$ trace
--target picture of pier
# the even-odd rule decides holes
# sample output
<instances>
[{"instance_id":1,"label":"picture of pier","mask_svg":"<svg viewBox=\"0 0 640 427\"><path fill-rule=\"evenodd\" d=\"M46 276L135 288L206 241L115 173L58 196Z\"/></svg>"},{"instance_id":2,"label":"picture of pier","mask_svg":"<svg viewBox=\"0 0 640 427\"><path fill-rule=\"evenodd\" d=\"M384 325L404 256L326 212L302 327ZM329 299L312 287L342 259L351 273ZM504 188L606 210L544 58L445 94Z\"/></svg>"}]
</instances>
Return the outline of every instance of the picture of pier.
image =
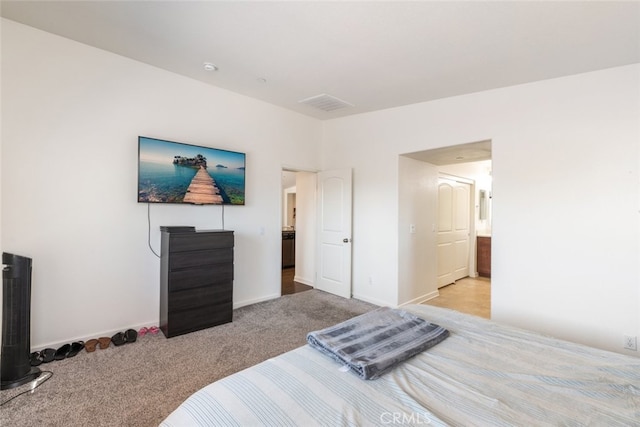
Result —
<instances>
[{"instance_id":1,"label":"picture of pier","mask_svg":"<svg viewBox=\"0 0 640 427\"><path fill-rule=\"evenodd\" d=\"M241 153L156 139L139 136L138 198L138 202L157 203L218 204L244 205L245 179L245 154Z\"/></svg>"},{"instance_id":2,"label":"picture of pier","mask_svg":"<svg viewBox=\"0 0 640 427\"><path fill-rule=\"evenodd\" d=\"M187 192L183 200L185 203L202 204L222 204L223 199L217 186L214 180L208 173L205 168L201 166L188 187Z\"/></svg>"}]
</instances>

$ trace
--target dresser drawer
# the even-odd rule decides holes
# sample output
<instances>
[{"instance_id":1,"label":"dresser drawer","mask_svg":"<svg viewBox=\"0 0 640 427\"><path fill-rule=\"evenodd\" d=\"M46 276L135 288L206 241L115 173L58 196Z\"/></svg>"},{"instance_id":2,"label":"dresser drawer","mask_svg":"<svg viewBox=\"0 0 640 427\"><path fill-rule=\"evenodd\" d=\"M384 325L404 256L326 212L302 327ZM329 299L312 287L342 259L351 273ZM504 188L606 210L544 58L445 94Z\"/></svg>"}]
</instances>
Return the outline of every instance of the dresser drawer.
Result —
<instances>
[{"instance_id":1,"label":"dresser drawer","mask_svg":"<svg viewBox=\"0 0 640 427\"><path fill-rule=\"evenodd\" d=\"M168 310L169 314L183 310L197 308L205 306L212 307L222 303L227 303L232 302L233 292L233 282L229 280L225 283L214 286L209 286L180 291L171 293L168 304Z\"/></svg>"},{"instance_id":2,"label":"dresser drawer","mask_svg":"<svg viewBox=\"0 0 640 427\"><path fill-rule=\"evenodd\" d=\"M169 293L184 290L206 286L219 286L227 283L233 280L233 264L228 263L226 264L217 264L195 268L169 272L168 289Z\"/></svg>"},{"instance_id":3,"label":"dresser drawer","mask_svg":"<svg viewBox=\"0 0 640 427\"><path fill-rule=\"evenodd\" d=\"M196 251L172 253L169 259L169 270L171 271L179 269L202 266L213 264L226 263L232 263L234 254L233 252L233 248L218 248L216 249L202 250Z\"/></svg>"},{"instance_id":4,"label":"dresser drawer","mask_svg":"<svg viewBox=\"0 0 640 427\"><path fill-rule=\"evenodd\" d=\"M196 251L201 250L221 248L232 248L234 244L234 237L232 232L221 232L201 233L197 232L195 233L183 233L170 235L169 252L173 253L175 252Z\"/></svg>"},{"instance_id":5,"label":"dresser drawer","mask_svg":"<svg viewBox=\"0 0 640 427\"><path fill-rule=\"evenodd\" d=\"M231 302L218 305L176 312L171 315L171 321L168 325L167 336L171 337L222 324L227 323L232 321L232 303Z\"/></svg>"}]
</instances>

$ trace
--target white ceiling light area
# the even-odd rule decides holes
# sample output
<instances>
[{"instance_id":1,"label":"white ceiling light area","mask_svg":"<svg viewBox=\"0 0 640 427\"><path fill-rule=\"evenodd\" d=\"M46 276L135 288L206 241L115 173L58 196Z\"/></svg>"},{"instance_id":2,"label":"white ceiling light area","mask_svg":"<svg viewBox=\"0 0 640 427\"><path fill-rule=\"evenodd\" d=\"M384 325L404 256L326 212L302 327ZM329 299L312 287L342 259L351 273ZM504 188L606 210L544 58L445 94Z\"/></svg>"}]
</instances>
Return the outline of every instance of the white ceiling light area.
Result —
<instances>
[{"instance_id":1,"label":"white ceiling light area","mask_svg":"<svg viewBox=\"0 0 640 427\"><path fill-rule=\"evenodd\" d=\"M640 62L640 2L554 1L531 2L325 1L247 2L241 1L2 1L0 12L3 17L192 78L320 119L327 119L624 65ZM323 109L300 101L327 94L346 103L343 108ZM214 63L218 71L208 72L203 69L204 62Z\"/></svg>"}]
</instances>

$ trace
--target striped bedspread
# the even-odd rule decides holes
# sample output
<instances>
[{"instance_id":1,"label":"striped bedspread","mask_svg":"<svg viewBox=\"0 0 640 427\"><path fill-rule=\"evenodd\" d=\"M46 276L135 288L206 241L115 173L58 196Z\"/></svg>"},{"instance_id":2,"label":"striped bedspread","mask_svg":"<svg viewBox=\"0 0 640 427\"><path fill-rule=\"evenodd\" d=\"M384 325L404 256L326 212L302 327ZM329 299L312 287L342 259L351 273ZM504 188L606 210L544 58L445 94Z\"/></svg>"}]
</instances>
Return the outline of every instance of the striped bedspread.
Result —
<instances>
[{"instance_id":1,"label":"striped bedspread","mask_svg":"<svg viewBox=\"0 0 640 427\"><path fill-rule=\"evenodd\" d=\"M310 332L307 336L307 341L310 346L344 365L364 380L374 379L415 355L434 346L446 338L449 334L447 330L403 310L382 307L319 331Z\"/></svg>"},{"instance_id":2,"label":"striped bedspread","mask_svg":"<svg viewBox=\"0 0 640 427\"><path fill-rule=\"evenodd\" d=\"M502 325L483 319L432 306L416 305L404 308L414 314L449 330L450 336L438 345L415 356L374 381L365 381L340 369L341 365L307 345L220 380L196 392L162 422L162 427L195 426L363 426L411 425L422 426L640 426L640 359L587 347Z\"/></svg>"}]
</instances>

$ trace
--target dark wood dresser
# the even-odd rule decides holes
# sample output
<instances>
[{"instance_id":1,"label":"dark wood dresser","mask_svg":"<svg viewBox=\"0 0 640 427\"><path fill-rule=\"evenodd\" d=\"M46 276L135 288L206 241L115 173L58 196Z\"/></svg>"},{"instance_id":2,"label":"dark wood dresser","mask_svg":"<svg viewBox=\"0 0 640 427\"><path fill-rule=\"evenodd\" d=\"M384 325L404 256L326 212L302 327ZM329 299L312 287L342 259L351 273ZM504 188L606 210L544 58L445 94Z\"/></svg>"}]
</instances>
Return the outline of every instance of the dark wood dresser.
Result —
<instances>
[{"instance_id":1,"label":"dark wood dresser","mask_svg":"<svg viewBox=\"0 0 640 427\"><path fill-rule=\"evenodd\" d=\"M233 301L234 231L223 230L197 231L192 227L161 227L160 320L160 328L167 338L211 327L232 321Z\"/></svg>"}]
</instances>

